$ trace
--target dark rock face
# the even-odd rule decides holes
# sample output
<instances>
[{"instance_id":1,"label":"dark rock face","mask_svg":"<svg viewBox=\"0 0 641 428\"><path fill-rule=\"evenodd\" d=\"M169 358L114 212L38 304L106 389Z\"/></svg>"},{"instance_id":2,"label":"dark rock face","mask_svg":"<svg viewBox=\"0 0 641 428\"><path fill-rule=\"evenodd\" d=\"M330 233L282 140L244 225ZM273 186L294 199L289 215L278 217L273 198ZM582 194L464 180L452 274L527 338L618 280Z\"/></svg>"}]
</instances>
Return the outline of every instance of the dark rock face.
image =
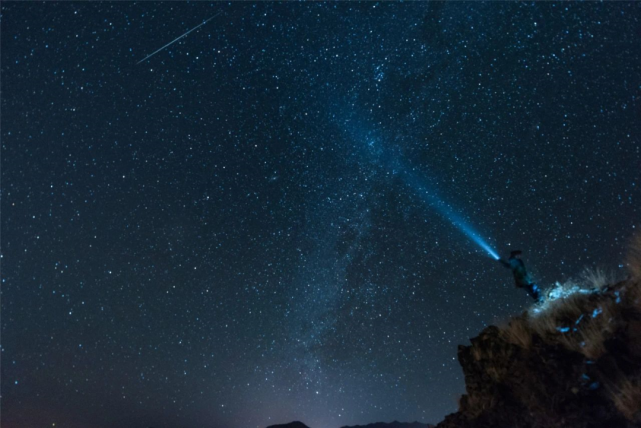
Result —
<instances>
[{"instance_id":1,"label":"dark rock face","mask_svg":"<svg viewBox=\"0 0 641 428\"><path fill-rule=\"evenodd\" d=\"M303 424L304 423L297 421L292 422L287 424L275 425L268 426L267 428L310 428Z\"/></svg>"},{"instance_id":2,"label":"dark rock face","mask_svg":"<svg viewBox=\"0 0 641 428\"><path fill-rule=\"evenodd\" d=\"M350 426L345 426L341 428L434 428L434 426L429 424L424 424L417 422L407 423L403 423L396 421L389 423L374 423L366 425Z\"/></svg>"},{"instance_id":3,"label":"dark rock face","mask_svg":"<svg viewBox=\"0 0 641 428\"><path fill-rule=\"evenodd\" d=\"M641 284L633 280L627 280L612 286L570 293L535 310L513 319L508 327L502 328L491 326L482 331L479 336L471 340L471 346L459 346L458 358L464 372L467 392L460 400L459 411L446 417L436 428L624 428L641 427Z\"/></svg>"}]
</instances>

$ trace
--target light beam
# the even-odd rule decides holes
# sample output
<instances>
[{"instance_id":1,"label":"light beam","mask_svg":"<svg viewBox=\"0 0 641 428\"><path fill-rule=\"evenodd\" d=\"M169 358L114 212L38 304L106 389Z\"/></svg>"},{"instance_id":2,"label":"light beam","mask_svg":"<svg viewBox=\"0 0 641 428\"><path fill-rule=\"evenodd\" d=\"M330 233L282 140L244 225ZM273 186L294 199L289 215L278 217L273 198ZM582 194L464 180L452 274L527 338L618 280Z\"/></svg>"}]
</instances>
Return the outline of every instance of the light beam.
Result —
<instances>
[{"instance_id":1,"label":"light beam","mask_svg":"<svg viewBox=\"0 0 641 428\"><path fill-rule=\"evenodd\" d=\"M496 260L500 258L498 255L482 237L458 214L433 191L429 190L417 174L412 171L400 166L398 161L396 161L398 174L402 177L407 186L413 189L421 198L424 202L433 208L459 230Z\"/></svg>"},{"instance_id":2,"label":"light beam","mask_svg":"<svg viewBox=\"0 0 641 428\"><path fill-rule=\"evenodd\" d=\"M350 137L357 141L367 142L362 146L368 154L368 158L394 175L400 177L408 187L412 189L428 206L434 209L442 216L494 259L499 261L499 256L472 226L455 210L440 197L426 178L421 174L417 173L415 168L409 168L403 163L402 155L392 148L386 148L379 144L375 133L371 131L371 127L354 117L352 104L352 114L347 114L342 117L342 129L346 131ZM334 120L341 116L333 115Z\"/></svg>"}]
</instances>

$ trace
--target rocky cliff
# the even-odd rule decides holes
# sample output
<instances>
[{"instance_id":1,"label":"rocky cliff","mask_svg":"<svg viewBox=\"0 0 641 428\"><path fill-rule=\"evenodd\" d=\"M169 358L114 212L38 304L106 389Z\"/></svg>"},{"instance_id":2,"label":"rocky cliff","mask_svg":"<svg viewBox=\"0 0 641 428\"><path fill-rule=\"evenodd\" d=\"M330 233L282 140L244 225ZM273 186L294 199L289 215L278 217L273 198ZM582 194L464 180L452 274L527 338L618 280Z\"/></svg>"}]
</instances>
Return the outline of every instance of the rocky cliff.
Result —
<instances>
[{"instance_id":1,"label":"rocky cliff","mask_svg":"<svg viewBox=\"0 0 641 428\"><path fill-rule=\"evenodd\" d=\"M502 327L490 326L471 341L471 346L459 346L458 358L464 372L467 393L461 397L458 412L448 416L436 428L536 428L540 427L605 428L624 428L641 427L641 235L629 259L630 276L625 280L610 284L606 277L597 271L580 280L558 285L548 292L548 301L531 308Z\"/></svg>"}]
</instances>

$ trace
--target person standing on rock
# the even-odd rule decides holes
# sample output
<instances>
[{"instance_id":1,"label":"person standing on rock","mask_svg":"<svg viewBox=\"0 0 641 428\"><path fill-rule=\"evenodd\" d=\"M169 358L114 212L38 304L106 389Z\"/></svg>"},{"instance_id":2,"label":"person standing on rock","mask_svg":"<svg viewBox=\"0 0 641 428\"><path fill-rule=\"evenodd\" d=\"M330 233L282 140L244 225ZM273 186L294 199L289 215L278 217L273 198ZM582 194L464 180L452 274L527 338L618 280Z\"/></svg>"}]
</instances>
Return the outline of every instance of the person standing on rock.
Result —
<instances>
[{"instance_id":1,"label":"person standing on rock","mask_svg":"<svg viewBox=\"0 0 641 428\"><path fill-rule=\"evenodd\" d=\"M526 269L523 261L519 257L523 252L519 250L512 251L508 260L499 259L500 263L507 268L511 269L514 276L516 288L525 288L531 297L539 303L543 300L540 289L531 279Z\"/></svg>"}]
</instances>

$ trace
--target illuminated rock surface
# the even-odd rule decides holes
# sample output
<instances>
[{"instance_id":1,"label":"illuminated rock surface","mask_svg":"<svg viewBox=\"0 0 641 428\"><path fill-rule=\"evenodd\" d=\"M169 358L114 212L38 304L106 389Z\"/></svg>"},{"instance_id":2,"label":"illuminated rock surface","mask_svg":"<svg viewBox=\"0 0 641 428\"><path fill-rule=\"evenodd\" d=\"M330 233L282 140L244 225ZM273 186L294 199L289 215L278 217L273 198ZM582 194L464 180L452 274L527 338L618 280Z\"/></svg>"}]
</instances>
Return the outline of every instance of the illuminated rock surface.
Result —
<instances>
[{"instance_id":1,"label":"illuminated rock surface","mask_svg":"<svg viewBox=\"0 0 641 428\"><path fill-rule=\"evenodd\" d=\"M641 426L641 293L639 280L633 277L628 280L583 292L563 293L555 292L560 297L512 319L507 327L488 326L473 340L471 346L459 346L458 358L464 372L467 394L461 398L458 412L449 415L436 427L448 428L512 427L516 428L537 427L623 427L628 428Z\"/></svg>"}]
</instances>

